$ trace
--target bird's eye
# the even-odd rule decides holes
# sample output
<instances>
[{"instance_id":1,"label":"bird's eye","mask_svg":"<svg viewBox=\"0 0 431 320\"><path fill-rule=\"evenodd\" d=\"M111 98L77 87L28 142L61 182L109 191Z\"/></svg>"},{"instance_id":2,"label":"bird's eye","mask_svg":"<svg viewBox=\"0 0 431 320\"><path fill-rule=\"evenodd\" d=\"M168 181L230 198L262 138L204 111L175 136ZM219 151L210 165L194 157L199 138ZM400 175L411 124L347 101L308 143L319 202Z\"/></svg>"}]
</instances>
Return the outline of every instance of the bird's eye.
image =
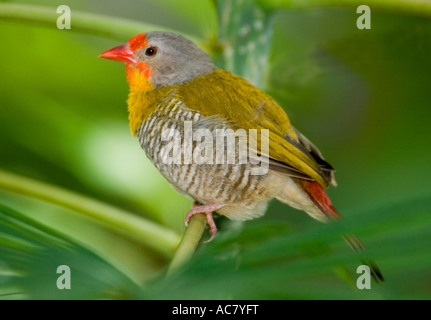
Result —
<instances>
[{"instance_id":1,"label":"bird's eye","mask_svg":"<svg viewBox=\"0 0 431 320\"><path fill-rule=\"evenodd\" d=\"M157 52L157 48L152 46L150 47L148 47L145 51L145 55L148 56L154 56Z\"/></svg>"}]
</instances>

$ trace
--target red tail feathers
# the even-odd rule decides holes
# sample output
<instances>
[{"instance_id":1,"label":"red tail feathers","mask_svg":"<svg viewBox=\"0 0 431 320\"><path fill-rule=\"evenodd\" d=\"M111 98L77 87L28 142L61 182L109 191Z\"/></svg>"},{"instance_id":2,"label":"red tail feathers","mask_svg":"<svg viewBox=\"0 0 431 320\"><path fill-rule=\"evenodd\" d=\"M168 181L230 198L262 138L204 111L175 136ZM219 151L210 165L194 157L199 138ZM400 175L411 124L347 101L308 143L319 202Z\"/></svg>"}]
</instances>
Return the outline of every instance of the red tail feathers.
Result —
<instances>
[{"instance_id":1,"label":"red tail feathers","mask_svg":"<svg viewBox=\"0 0 431 320\"><path fill-rule=\"evenodd\" d=\"M332 219L339 219L340 215L336 209L333 205L329 197L321 185L315 181L299 180L302 188L309 196L312 201L327 218Z\"/></svg>"}]
</instances>

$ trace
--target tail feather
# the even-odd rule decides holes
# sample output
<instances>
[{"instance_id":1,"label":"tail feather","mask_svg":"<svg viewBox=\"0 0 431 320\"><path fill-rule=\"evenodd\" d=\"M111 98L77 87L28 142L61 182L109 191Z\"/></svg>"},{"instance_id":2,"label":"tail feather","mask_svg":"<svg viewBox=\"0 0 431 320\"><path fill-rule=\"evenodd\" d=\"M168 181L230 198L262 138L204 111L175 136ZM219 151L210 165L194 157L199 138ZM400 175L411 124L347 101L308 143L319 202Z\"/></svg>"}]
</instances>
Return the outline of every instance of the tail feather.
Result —
<instances>
[{"instance_id":1,"label":"tail feather","mask_svg":"<svg viewBox=\"0 0 431 320\"><path fill-rule=\"evenodd\" d=\"M337 219L341 218L340 214L333 205L329 197L321 185L315 181L298 180L301 187L304 190L315 205L328 219Z\"/></svg>"},{"instance_id":2,"label":"tail feather","mask_svg":"<svg viewBox=\"0 0 431 320\"><path fill-rule=\"evenodd\" d=\"M343 237L346 242L352 249L353 250L359 254L360 254L366 250L365 246L364 245L360 239L354 234L349 234L351 235L344 235ZM383 275L378 266L374 261L364 257L362 261L363 264L367 265L370 269L370 273L373 278L377 283L385 281Z\"/></svg>"},{"instance_id":3,"label":"tail feather","mask_svg":"<svg viewBox=\"0 0 431 320\"><path fill-rule=\"evenodd\" d=\"M337 219L341 218L340 214L333 205L329 197L326 193L322 186L318 183L314 181L298 180L298 183L300 186L307 194L316 207L321 211L326 218L331 219ZM356 235L351 234L349 235L344 235L344 238L347 243L355 252L361 253L366 250L364 245ZM384 278L379 268L375 262L371 260L364 258L363 263L370 267L371 276L374 278L377 283L384 282Z\"/></svg>"}]
</instances>

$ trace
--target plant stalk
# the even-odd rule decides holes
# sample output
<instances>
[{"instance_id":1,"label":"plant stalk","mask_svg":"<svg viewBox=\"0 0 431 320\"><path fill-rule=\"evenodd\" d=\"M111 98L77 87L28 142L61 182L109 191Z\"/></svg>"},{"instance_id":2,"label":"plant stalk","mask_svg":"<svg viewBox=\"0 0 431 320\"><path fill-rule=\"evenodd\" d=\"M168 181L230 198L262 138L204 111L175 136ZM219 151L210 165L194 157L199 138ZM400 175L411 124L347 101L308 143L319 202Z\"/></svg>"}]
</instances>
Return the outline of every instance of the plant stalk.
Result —
<instances>
[{"instance_id":1,"label":"plant stalk","mask_svg":"<svg viewBox=\"0 0 431 320\"><path fill-rule=\"evenodd\" d=\"M431 16L431 1L427 0L375 0L371 1L355 0L300 0L302 1L294 0L257 0L264 7L272 9L278 9L282 8L287 9L305 9L313 7L327 7L331 6L333 7L337 6L348 7L357 7L365 4L369 6L371 10L376 9L388 12L396 12L420 16Z\"/></svg>"},{"instance_id":2,"label":"plant stalk","mask_svg":"<svg viewBox=\"0 0 431 320\"><path fill-rule=\"evenodd\" d=\"M167 276L168 276L185 263L192 257L198 245L206 226L206 216L203 214L195 214L191 219L188 226L185 231L182 239L170 264L167 272Z\"/></svg>"},{"instance_id":3,"label":"plant stalk","mask_svg":"<svg viewBox=\"0 0 431 320\"><path fill-rule=\"evenodd\" d=\"M137 34L156 30L161 31L173 31L166 27L133 20L97 14L76 11L71 8L71 31L78 31L86 33L90 33L121 40L126 40ZM61 14L57 13L55 7L47 7L24 4L6 3L0 3L0 20L36 23L57 30L57 20ZM202 40L189 35L184 35L198 44L202 44Z\"/></svg>"},{"instance_id":4,"label":"plant stalk","mask_svg":"<svg viewBox=\"0 0 431 320\"><path fill-rule=\"evenodd\" d=\"M128 236L136 240L165 257L168 258L172 257L180 239L176 233L157 224L134 214L118 208L90 198L49 184L0 170L0 188L11 192L45 201L71 210L75 212L92 218L102 223L121 231Z\"/></svg>"}]
</instances>

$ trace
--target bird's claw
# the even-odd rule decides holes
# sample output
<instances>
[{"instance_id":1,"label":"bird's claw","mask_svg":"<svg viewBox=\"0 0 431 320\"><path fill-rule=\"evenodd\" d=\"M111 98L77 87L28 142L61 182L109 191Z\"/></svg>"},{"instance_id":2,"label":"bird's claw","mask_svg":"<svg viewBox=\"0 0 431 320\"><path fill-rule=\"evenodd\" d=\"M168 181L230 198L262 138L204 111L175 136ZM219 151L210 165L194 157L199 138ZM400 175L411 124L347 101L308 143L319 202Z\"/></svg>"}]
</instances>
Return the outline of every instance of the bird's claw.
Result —
<instances>
[{"instance_id":1,"label":"bird's claw","mask_svg":"<svg viewBox=\"0 0 431 320\"><path fill-rule=\"evenodd\" d=\"M213 218L212 213L220 208L221 206L213 203L204 205L199 205L199 203L195 201L193 204L193 209L188 212L185 219L185 226L187 227L191 219L194 215L202 213L206 215L207 222L210 228L209 232L210 232L211 237L207 240L203 243L208 243L212 241L215 237L217 232L217 228Z\"/></svg>"}]
</instances>

